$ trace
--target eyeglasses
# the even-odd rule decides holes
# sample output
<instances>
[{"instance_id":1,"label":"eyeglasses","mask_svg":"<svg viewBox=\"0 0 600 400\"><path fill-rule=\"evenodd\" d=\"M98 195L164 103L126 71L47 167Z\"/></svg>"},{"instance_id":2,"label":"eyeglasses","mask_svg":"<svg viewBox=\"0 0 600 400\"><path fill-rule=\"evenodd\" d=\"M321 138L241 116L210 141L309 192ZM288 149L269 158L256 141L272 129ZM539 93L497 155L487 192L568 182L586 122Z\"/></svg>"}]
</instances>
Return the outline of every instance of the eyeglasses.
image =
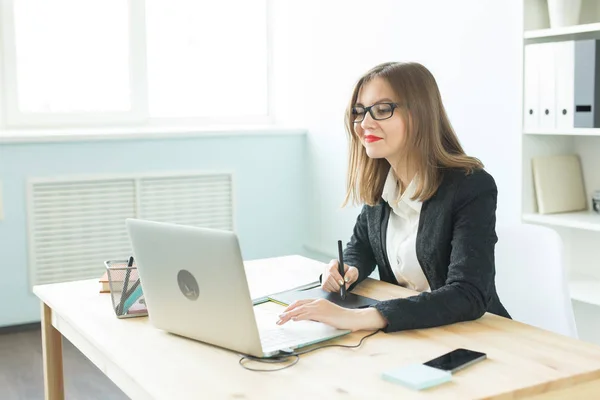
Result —
<instances>
[{"instance_id":1,"label":"eyeglasses","mask_svg":"<svg viewBox=\"0 0 600 400\"><path fill-rule=\"evenodd\" d=\"M353 123L363 122L367 112L368 112L374 120L383 120L391 118L395 109L400 106L396 103L378 103L368 107L360 106L354 106L352 110Z\"/></svg>"}]
</instances>

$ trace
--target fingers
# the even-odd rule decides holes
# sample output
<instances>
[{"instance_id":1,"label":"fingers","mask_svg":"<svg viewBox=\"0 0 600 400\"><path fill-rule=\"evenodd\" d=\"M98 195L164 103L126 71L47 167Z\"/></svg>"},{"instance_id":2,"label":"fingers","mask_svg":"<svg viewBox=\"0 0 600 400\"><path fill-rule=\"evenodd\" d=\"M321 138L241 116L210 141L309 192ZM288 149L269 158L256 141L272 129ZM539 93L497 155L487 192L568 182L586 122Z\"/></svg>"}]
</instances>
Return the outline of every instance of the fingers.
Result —
<instances>
[{"instance_id":1,"label":"fingers","mask_svg":"<svg viewBox=\"0 0 600 400\"><path fill-rule=\"evenodd\" d=\"M309 313L303 312L305 313L301 313L291 318L293 322L294 321L298 321L307 320L311 319Z\"/></svg>"},{"instance_id":2,"label":"fingers","mask_svg":"<svg viewBox=\"0 0 600 400\"><path fill-rule=\"evenodd\" d=\"M277 323L278 325L282 325L290 321L290 320L295 321L299 321L311 319L309 317L309 313L301 313L291 317L289 316L281 318Z\"/></svg>"},{"instance_id":3,"label":"fingers","mask_svg":"<svg viewBox=\"0 0 600 400\"><path fill-rule=\"evenodd\" d=\"M283 313L279 315L280 320L276 323L280 325L284 324L290 320L298 321L300 320L309 319L315 311L317 306L323 302L323 299L312 299L308 300L300 300L295 302L287 308L285 309Z\"/></svg>"},{"instance_id":4,"label":"fingers","mask_svg":"<svg viewBox=\"0 0 600 400\"><path fill-rule=\"evenodd\" d=\"M323 277L321 288L328 292L338 292L342 284L349 286L358 280L359 275L356 267L349 266L345 263L344 268L344 275L343 280L338 269L338 260L331 260L327 267L326 271Z\"/></svg>"},{"instance_id":5,"label":"fingers","mask_svg":"<svg viewBox=\"0 0 600 400\"><path fill-rule=\"evenodd\" d=\"M340 274L338 269L338 265L339 265L337 260L333 260L329 263L328 270L329 274L328 279L329 280L333 283L333 287L335 287L335 290L339 290L340 287L343 283L344 282L341 275Z\"/></svg>"},{"instance_id":6,"label":"fingers","mask_svg":"<svg viewBox=\"0 0 600 400\"><path fill-rule=\"evenodd\" d=\"M336 292L340 290L340 281L336 282L333 278L329 278L326 282L326 283L322 285L323 289L329 292ZM342 284L344 282L340 280Z\"/></svg>"},{"instance_id":7,"label":"fingers","mask_svg":"<svg viewBox=\"0 0 600 400\"><path fill-rule=\"evenodd\" d=\"M296 319L299 315L306 314L306 304L303 304L298 306L292 310L288 311L286 311L280 315L279 316L280 320L276 323L279 325L285 324L287 322L292 319L296 320Z\"/></svg>"},{"instance_id":8,"label":"fingers","mask_svg":"<svg viewBox=\"0 0 600 400\"><path fill-rule=\"evenodd\" d=\"M314 302L314 299L306 299L302 300L298 300L293 303L284 310L282 314L279 315L280 320L276 322L279 326L287 322L291 319L294 318L303 313L306 312L306 306Z\"/></svg>"},{"instance_id":9,"label":"fingers","mask_svg":"<svg viewBox=\"0 0 600 400\"><path fill-rule=\"evenodd\" d=\"M295 301L287 307L284 311L284 312L288 312L297 308L298 307L311 302L314 300L312 299L302 299L304 300L299 300Z\"/></svg>"},{"instance_id":10,"label":"fingers","mask_svg":"<svg viewBox=\"0 0 600 400\"><path fill-rule=\"evenodd\" d=\"M328 292L335 292L339 290L339 285L334 282L332 281L334 280L328 280L322 285L322 289Z\"/></svg>"},{"instance_id":11,"label":"fingers","mask_svg":"<svg viewBox=\"0 0 600 400\"><path fill-rule=\"evenodd\" d=\"M346 273L344 278L345 278L347 282L347 286L349 286L358 280L359 275L358 270L356 267L349 267Z\"/></svg>"}]
</instances>

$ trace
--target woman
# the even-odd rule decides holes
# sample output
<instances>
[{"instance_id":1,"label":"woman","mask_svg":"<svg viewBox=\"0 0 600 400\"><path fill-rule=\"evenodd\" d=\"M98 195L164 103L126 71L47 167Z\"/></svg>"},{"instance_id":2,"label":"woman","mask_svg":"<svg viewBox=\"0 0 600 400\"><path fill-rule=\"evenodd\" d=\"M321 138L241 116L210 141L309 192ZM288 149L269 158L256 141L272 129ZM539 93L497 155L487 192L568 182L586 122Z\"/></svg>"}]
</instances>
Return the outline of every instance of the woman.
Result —
<instances>
[{"instance_id":1,"label":"woman","mask_svg":"<svg viewBox=\"0 0 600 400\"><path fill-rule=\"evenodd\" d=\"M497 190L494 179L486 172L478 159L465 155L447 117L435 79L425 67L417 63L384 63L367 72L356 84L346 115L346 125L351 145L346 201L364 203L344 254L344 281L339 273L337 261L332 259L321 278L322 289L337 293L343 283L351 290L378 266L381 280L419 291L419 295L407 298L384 301L366 309L345 309L323 299L299 301L289 306L280 317L279 325L291 320L317 320L341 329L362 330L382 329L386 332L433 327L476 319L488 312L510 318L498 297L495 286L494 246L497 240L495 229Z\"/></svg>"}]
</instances>

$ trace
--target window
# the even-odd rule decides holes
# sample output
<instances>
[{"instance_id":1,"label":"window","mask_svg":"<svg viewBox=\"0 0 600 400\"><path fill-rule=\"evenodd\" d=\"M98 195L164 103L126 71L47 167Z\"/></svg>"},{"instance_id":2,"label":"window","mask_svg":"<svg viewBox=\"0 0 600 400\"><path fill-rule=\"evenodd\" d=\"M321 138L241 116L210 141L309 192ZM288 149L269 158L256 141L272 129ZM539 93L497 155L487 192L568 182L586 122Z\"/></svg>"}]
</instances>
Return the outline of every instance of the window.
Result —
<instances>
[{"instance_id":1,"label":"window","mask_svg":"<svg viewBox=\"0 0 600 400\"><path fill-rule=\"evenodd\" d=\"M127 4L118 0L109 0L93 4L74 0L32 1L15 1L14 15L16 59L17 107L24 113L59 113L125 111L130 109L129 87L128 42L122 38L128 38ZM64 13L69 8L69 14Z\"/></svg>"},{"instance_id":2,"label":"window","mask_svg":"<svg viewBox=\"0 0 600 400\"><path fill-rule=\"evenodd\" d=\"M266 114L267 104L267 65L266 18L265 1L211 1L208 5L204 2L195 0L187 1L174 8L171 2L162 0L146 0L146 13L148 88L150 115L157 117L223 117Z\"/></svg>"},{"instance_id":3,"label":"window","mask_svg":"<svg viewBox=\"0 0 600 400\"><path fill-rule=\"evenodd\" d=\"M6 83L3 92L7 125L11 127L73 125L157 124L239 122L266 121L268 112L268 85L267 0L222 0L218 1L182 0L175 2L160 0L102 0L92 1L70 0L6 0L1 3L3 34L2 46Z\"/></svg>"}]
</instances>

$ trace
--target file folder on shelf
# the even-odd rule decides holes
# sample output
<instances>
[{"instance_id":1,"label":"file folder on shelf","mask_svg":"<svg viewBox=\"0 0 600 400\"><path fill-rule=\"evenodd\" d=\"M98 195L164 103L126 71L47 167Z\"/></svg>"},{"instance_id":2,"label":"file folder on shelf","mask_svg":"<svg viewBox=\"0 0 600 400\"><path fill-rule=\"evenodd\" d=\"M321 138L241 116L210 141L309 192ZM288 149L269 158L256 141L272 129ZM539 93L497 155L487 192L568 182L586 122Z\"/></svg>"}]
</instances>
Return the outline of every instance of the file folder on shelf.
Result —
<instances>
[{"instance_id":1,"label":"file folder on shelf","mask_svg":"<svg viewBox=\"0 0 600 400\"><path fill-rule=\"evenodd\" d=\"M539 48L538 44L525 45L524 60L524 111L523 115L524 121L524 129L529 130L535 130L539 129L539 119L540 115L539 104Z\"/></svg>"},{"instance_id":2,"label":"file folder on shelf","mask_svg":"<svg viewBox=\"0 0 600 400\"><path fill-rule=\"evenodd\" d=\"M543 43L536 46L539 46L538 53L539 79L539 102L540 114L539 127L543 130L552 130L556 128L556 95L555 72L555 43Z\"/></svg>"},{"instance_id":3,"label":"file folder on shelf","mask_svg":"<svg viewBox=\"0 0 600 400\"><path fill-rule=\"evenodd\" d=\"M575 105L574 126L578 128L596 128L600 127L600 108L598 107L600 102L600 59L600 41L596 40L583 40L575 42L574 67L574 95Z\"/></svg>"},{"instance_id":4,"label":"file folder on shelf","mask_svg":"<svg viewBox=\"0 0 600 400\"><path fill-rule=\"evenodd\" d=\"M556 95L556 125L557 129L569 129L574 128L574 112L575 102L574 95L575 79L574 75L575 61L575 41L554 42L555 50L555 59Z\"/></svg>"},{"instance_id":5,"label":"file folder on shelf","mask_svg":"<svg viewBox=\"0 0 600 400\"><path fill-rule=\"evenodd\" d=\"M600 39L583 40L532 44L525 45L524 60L524 114L523 121L525 130L541 132L577 128L600 128Z\"/></svg>"}]
</instances>

